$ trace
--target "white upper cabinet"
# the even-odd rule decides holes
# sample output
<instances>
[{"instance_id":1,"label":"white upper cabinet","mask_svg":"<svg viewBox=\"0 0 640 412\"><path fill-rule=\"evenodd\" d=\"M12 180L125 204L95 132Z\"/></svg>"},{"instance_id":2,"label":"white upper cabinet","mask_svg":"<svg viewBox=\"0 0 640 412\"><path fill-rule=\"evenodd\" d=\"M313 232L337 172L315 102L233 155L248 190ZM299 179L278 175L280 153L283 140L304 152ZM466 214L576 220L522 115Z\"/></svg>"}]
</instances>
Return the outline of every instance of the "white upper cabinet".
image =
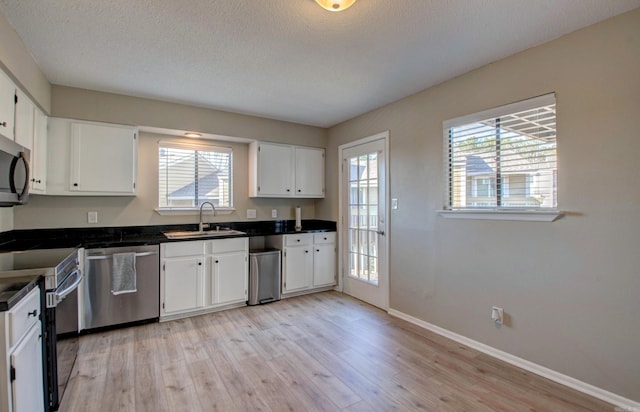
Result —
<instances>
[{"instance_id":1,"label":"white upper cabinet","mask_svg":"<svg viewBox=\"0 0 640 412\"><path fill-rule=\"evenodd\" d=\"M20 89L16 90L15 117L15 141L22 146L27 148L31 151L33 150L35 106L31 101Z\"/></svg>"},{"instance_id":2,"label":"white upper cabinet","mask_svg":"<svg viewBox=\"0 0 640 412\"><path fill-rule=\"evenodd\" d=\"M15 102L15 95L16 89L14 83L6 76L4 72L0 71L0 134L14 141L14 124Z\"/></svg>"},{"instance_id":3,"label":"white upper cabinet","mask_svg":"<svg viewBox=\"0 0 640 412\"><path fill-rule=\"evenodd\" d=\"M103 192L135 194L137 132L134 127L102 124L79 123L73 122L71 128L71 150L70 191L87 192Z\"/></svg>"},{"instance_id":4,"label":"white upper cabinet","mask_svg":"<svg viewBox=\"0 0 640 412\"><path fill-rule=\"evenodd\" d=\"M249 197L264 197L281 198L290 197L313 198L324 197L324 149L263 142L254 142L250 144L249 157Z\"/></svg>"},{"instance_id":5,"label":"white upper cabinet","mask_svg":"<svg viewBox=\"0 0 640 412\"><path fill-rule=\"evenodd\" d=\"M44 194L46 190L47 164L47 123L48 117L39 109L35 107L34 116L34 122L33 145L31 152L31 193L36 194Z\"/></svg>"},{"instance_id":6,"label":"white upper cabinet","mask_svg":"<svg viewBox=\"0 0 640 412\"><path fill-rule=\"evenodd\" d=\"M295 195L299 197L324 197L324 179L325 153L324 149L300 147L295 147Z\"/></svg>"},{"instance_id":7,"label":"white upper cabinet","mask_svg":"<svg viewBox=\"0 0 640 412\"><path fill-rule=\"evenodd\" d=\"M46 185L47 127L47 117L21 90L17 89L16 94L17 101L15 107L15 142L31 150L29 159L31 167L30 185L32 194L44 194L46 190Z\"/></svg>"},{"instance_id":8,"label":"white upper cabinet","mask_svg":"<svg viewBox=\"0 0 640 412\"><path fill-rule=\"evenodd\" d=\"M293 146L259 142L253 142L250 146L250 177L252 181L250 185L250 197L288 197L292 196L294 188L293 175L294 171L293 158Z\"/></svg>"},{"instance_id":9,"label":"white upper cabinet","mask_svg":"<svg viewBox=\"0 0 640 412\"><path fill-rule=\"evenodd\" d=\"M137 129L132 126L119 125L54 118L49 118L47 173L47 194L64 195L136 195L137 158Z\"/></svg>"}]
</instances>

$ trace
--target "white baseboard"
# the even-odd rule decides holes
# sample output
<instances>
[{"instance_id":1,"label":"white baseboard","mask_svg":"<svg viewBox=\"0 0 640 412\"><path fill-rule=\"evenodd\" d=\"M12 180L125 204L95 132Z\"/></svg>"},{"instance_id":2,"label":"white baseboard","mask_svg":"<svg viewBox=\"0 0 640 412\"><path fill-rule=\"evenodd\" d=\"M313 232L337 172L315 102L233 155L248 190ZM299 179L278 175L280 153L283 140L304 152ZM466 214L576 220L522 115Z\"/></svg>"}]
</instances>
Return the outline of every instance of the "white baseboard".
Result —
<instances>
[{"instance_id":1,"label":"white baseboard","mask_svg":"<svg viewBox=\"0 0 640 412\"><path fill-rule=\"evenodd\" d=\"M390 308L388 311L389 315L402 319L423 328L465 345L518 367L566 386L614 405L622 409L622 411L640 411L640 403L623 397L608 391L576 379L540 365L534 363L458 334L430 323L406 314L397 310Z\"/></svg>"}]
</instances>

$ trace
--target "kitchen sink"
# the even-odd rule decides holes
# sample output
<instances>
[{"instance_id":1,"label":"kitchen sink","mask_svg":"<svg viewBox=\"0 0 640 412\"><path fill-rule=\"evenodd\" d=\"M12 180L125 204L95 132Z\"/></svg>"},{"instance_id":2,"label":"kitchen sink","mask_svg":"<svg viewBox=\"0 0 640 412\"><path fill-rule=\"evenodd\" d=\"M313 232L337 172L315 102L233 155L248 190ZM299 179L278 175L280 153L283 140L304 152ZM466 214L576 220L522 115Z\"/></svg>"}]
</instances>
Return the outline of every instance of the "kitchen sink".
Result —
<instances>
[{"instance_id":1,"label":"kitchen sink","mask_svg":"<svg viewBox=\"0 0 640 412\"><path fill-rule=\"evenodd\" d=\"M163 232L164 236L165 236L169 239L176 239L199 238L211 238L227 236L241 235L245 235L245 232L229 229L212 229L214 230L196 231L198 230L190 231L175 231Z\"/></svg>"}]
</instances>

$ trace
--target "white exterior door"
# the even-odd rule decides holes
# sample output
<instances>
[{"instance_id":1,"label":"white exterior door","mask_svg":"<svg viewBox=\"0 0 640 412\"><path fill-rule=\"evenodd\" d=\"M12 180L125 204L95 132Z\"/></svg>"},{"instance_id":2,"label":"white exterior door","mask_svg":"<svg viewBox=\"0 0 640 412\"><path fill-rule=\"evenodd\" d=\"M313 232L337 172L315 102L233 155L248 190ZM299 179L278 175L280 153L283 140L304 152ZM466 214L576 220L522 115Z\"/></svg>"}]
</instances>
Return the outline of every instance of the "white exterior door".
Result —
<instances>
[{"instance_id":1,"label":"white exterior door","mask_svg":"<svg viewBox=\"0 0 640 412\"><path fill-rule=\"evenodd\" d=\"M341 261L343 288L344 292L366 302L386 310L388 306L387 225L386 149L388 134L384 133L367 139L340 147L342 162L340 173L341 177L341 203L340 207L341 225Z\"/></svg>"}]
</instances>

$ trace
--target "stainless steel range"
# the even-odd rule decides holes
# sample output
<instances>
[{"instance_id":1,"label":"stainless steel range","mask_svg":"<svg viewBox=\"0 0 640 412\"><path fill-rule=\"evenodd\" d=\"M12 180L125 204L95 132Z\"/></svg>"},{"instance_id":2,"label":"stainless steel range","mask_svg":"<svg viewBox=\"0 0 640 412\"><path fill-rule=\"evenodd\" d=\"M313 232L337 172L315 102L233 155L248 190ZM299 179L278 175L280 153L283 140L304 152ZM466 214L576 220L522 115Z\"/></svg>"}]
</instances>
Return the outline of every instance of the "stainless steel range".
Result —
<instances>
[{"instance_id":1,"label":"stainless steel range","mask_svg":"<svg viewBox=\"0 0 640 412\"><path fill-rule=\"evenodd\" d=\"M82 280L81 254L83 250L74 248L59 248L9 252L0 254L0 275L40 275L44 276L43 307L43 362L47 411L57 411L78 353L78 304L77 289Z\"/></svg>"}]
</instances>

